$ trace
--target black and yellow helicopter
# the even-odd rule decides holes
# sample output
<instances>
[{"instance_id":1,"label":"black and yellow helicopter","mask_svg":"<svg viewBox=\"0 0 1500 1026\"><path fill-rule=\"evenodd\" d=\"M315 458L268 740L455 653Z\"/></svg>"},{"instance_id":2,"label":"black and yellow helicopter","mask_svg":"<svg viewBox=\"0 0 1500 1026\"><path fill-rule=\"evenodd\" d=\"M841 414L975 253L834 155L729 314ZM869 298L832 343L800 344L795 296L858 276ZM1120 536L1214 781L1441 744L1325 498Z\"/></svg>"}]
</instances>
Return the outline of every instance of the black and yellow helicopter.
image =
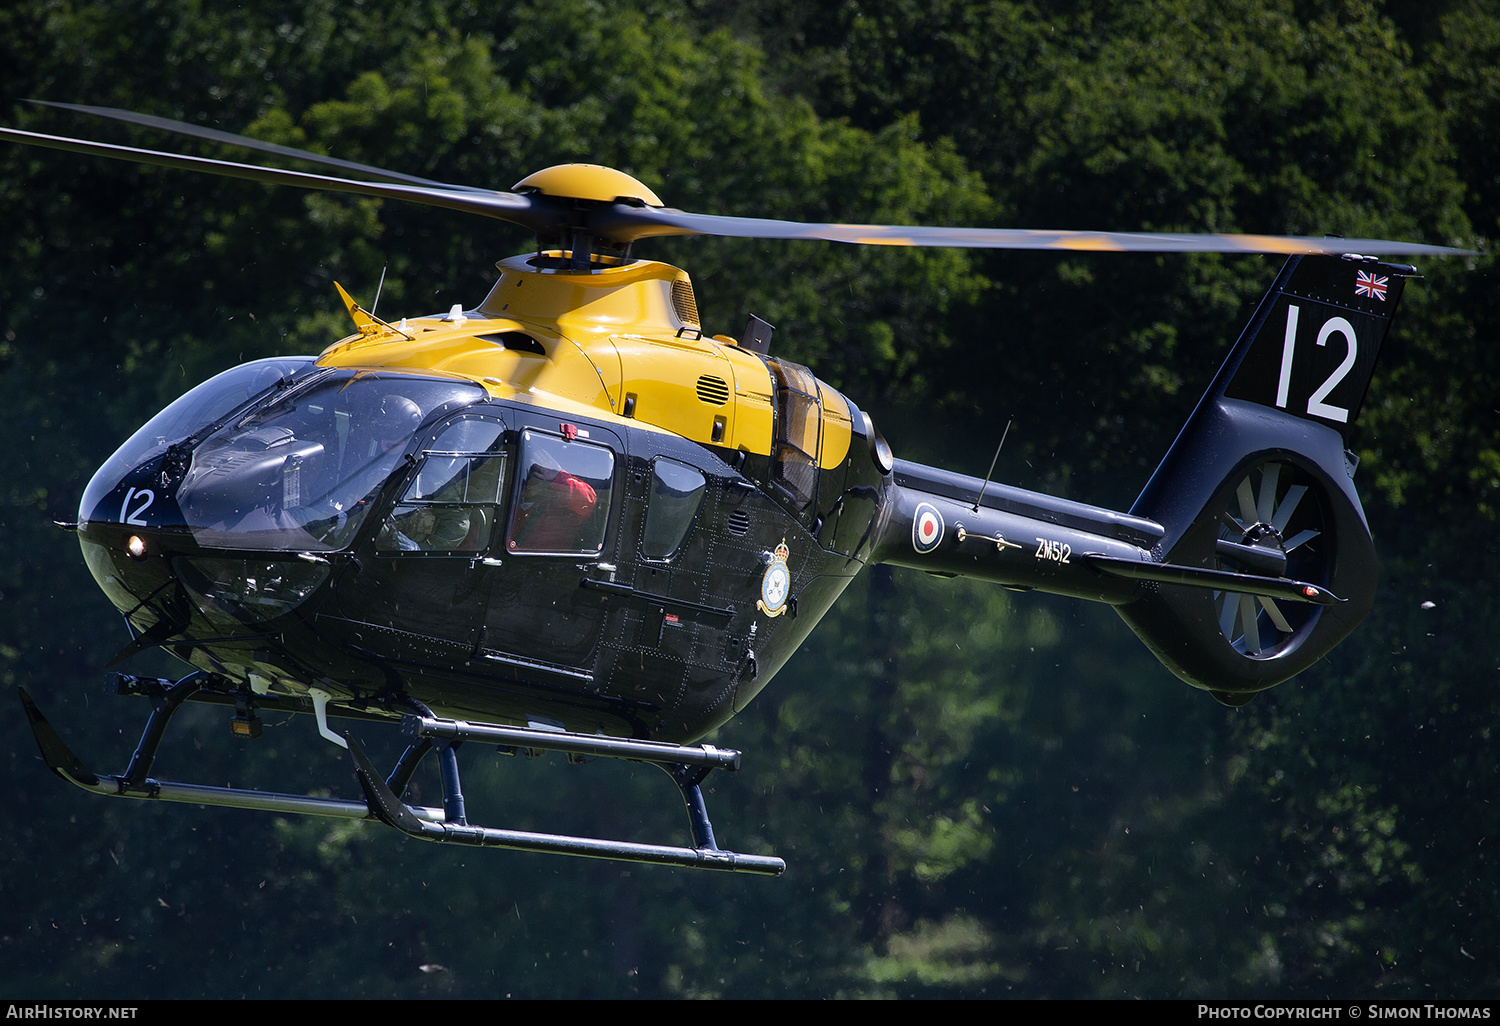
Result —
<instances>
[{"instance_id":1,"label":"black and yellow helicopter","mask_svg":"<svg viewBox=\"0 0 1500 1026\"><path fill-rule=\"evenodd\" d=\"M125 773L96 775L70 751L23 690L22 699L46 763L65 780L99 794L379 821L426 840L775 874L784 861L718 848L699 786L713 768L736 769L740 753L699 742L757 696L863 567L883 563L1108 603L1174 674L1232 706L1300 672L1348 635L1373 606L1377 567L1346 443L1411 266L1380 261L1391 254L1454 255L1456 249L1362 239L1104 233L801 223L680 212L623 172L580 163L538 171L506 193L421 179L142 114L58 104L67 109L297 159L338 172L338 177L1 129L1 140L213 174L434 205L512 222L536 233L535 251L499 262L500 279L477 305L388 323L338 289L356 330L317 356L260 359L208 379L149 420L92 477L73 526L92 574L132 631L125 654L161 647L195 668L179 681L113 674L117 692L150 697L154 709ZM1277 253L1290 257L1151 479L1128 513L1099 508L897 459L864 410L801 366L771 354L771 327L753 317L740 340L704 331L686 272L632 255L640 240L683 234L864 244L1107 251ZM677 781L689 810L692 846L642 844L480 827L467 822L456 753L462 741L653 762ZM231 705L235 733L258 737L261 711L312 711L322 734L349 749L363 798L324 798L154 780L149 772L172 714L187 700ZM329 728L330 717L399 721L411 743L384 777L354 740ZM415 808L401 799L421 760L436 751L443 783L443 808Z\"/></svg>"}]
</instances>

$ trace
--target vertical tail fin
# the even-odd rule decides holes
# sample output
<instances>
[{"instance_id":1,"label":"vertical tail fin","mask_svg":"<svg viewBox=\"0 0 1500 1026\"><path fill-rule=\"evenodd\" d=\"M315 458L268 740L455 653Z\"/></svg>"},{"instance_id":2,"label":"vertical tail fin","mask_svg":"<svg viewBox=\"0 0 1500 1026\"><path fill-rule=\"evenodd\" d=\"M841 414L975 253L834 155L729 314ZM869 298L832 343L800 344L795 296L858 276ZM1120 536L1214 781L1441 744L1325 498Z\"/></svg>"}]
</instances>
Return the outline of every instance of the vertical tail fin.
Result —
<instances>
[{"instance_id":1,"label":"vertical tail fin","mask_svg":"<svg viewBox=\"0 0 1500 1026\"><path fill-rule=\"evenodd\" d=\"M1373 605L1377 567L1370 535L1352 480L1354 464L1345 449L1405 282L1415 269L1359 257L1301 256L1287 262L1200 402L1130 511L1166 528L1157 556L1174 564L1293 578L1328 588L1344 601L1327 606L1168 585L1118 608L1121 616L1158 656L1183 679L1232 705L1303 670L1348 635Z\"/></svg>"}]
</instances>

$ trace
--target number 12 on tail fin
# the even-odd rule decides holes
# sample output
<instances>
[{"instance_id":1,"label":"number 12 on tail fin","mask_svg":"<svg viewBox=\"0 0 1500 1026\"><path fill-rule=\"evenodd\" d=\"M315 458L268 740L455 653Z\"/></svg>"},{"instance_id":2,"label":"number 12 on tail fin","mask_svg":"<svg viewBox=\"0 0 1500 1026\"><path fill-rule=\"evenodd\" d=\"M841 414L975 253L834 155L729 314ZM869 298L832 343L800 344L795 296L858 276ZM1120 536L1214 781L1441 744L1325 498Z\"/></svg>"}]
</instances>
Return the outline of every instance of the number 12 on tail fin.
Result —
<instances>
[{"instance_id":1,"label":"number 12 on tail fin","mask_svg":"<svg viewBox=\"0 0 1500 1026\"><path fill-rule=\"evenodd\" d=\"M1224 395L1268 406L1335 427L1346 439L1364 398L1382 344L1406 280L1414 271L1411 267L1334 258L1305 259L1292 268L1233 375Z\"/></svg>"}]
</instances>

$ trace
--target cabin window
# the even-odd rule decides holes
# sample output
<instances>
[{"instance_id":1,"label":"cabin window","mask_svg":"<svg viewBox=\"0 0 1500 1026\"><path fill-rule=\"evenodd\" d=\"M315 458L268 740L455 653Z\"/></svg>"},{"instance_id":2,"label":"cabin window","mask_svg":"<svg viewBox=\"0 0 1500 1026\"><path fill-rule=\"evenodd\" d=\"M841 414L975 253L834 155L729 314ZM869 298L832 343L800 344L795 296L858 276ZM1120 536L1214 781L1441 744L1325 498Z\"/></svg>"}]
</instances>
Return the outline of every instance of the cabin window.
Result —
<instances>
[{"instance_id":1,"label":"cabin window","mask_svg":"<svg viewBox=\"0 0 1500 1026\"><path fill-rule=\"evenodd\" d=\"M776 382L774 431L771 476L772 483L778 486L790 510L799 515L809 515L816 495L821 437L821 411L818 382L807 368L782 360L766 358Z\"/></svg>"},{"instance_id":2,"label":"cabin window","mask_svg":"<svg viewBox=\"0 0 1500 1026\"><path fill-rule=\"evenodd\" d=\"M694 468L670 459L660 458L653 461L652 489L648 499L641 546L643 557L652 560L669 560L678 553L694 521L702 502L706 485L705 476Z\"/></svg>"},{"instance_id":3,"label":"cabin window","mask_svg":"<svg viewBox=\"0 0 1500 1026\"><path fill-rule=\"evenodd\" d=\"M521 482L510 525L507 547L511 553L586 555L597 555L603 551L612 491L614 453L606 447L527 430L522 432L520 462Z\"/></svg>"},{"instance_id":4,"label":"cabin window","mask_svg":"<svg viewBox=\"0 0 1500 1026\"><path fill-rule=\"evenodd\" d=\"M376 551L389 554L411 552L469 555L487 551L506 477L507 455L499 449L504 425L488 418L464 417L445 426L423 454L416 473L377 536Z\"/></svg>"}]
</instances>

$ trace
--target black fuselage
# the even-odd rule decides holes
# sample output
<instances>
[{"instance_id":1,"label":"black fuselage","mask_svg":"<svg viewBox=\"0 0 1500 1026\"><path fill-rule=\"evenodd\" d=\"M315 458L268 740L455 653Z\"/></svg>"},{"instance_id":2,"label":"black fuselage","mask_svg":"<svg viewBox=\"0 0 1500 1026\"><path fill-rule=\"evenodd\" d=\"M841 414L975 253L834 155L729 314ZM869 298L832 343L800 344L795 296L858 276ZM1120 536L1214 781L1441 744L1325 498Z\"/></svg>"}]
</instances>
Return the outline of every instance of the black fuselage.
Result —
<instances>
[{"instance_id":1,"label":"black fuselage","mask_svg":"<svg viewBox=\"0 0 1500 1026\"><path fill-rule=\"evenodd\" d=\"M329 382L332 371L294 366L272 390L180 439L170 430L102 468L84 504L79 532L90 568L138 636L134 647L157 646L254 692L298 698L309 687L375 710L389 697L404 693L447 715L672 741L695 739L727 720L766 684L864 564L884 481L861 445L834 469L773 472L771 459L694 444L661 431L594 420L462 391L423 399L416 428L371 465L367 453L383 447L356 436L383 414L352 415L390 394L416 395L417 381L390 374ZM546 504L565 478L593 500L586 512Z\"/></svg>"}]
</instances>

